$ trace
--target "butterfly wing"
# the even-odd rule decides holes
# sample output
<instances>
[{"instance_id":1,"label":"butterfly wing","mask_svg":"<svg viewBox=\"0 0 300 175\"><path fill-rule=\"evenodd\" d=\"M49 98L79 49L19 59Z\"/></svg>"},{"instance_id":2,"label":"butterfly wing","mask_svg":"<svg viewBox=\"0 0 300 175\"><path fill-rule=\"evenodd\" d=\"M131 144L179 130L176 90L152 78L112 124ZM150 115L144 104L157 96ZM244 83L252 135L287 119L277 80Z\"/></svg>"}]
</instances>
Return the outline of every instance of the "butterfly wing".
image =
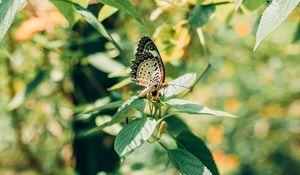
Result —
<instances>
[{"instance_id":1,"label":"butterfly wing","mask_svg":"<svg viewBox=\"0 0 300 175\"><path fill-rule=\"evenodd\" d=\"M150 38L146 36L141 38L138 45L137 51L135 55L135 60L132 61L131 72L131 78L133 81L137 81L137 84L148 87L150 86L164 83L165 79L165 72L163 63L161 57L157 48L154 43Z\"/></svg>"}]
</instances>

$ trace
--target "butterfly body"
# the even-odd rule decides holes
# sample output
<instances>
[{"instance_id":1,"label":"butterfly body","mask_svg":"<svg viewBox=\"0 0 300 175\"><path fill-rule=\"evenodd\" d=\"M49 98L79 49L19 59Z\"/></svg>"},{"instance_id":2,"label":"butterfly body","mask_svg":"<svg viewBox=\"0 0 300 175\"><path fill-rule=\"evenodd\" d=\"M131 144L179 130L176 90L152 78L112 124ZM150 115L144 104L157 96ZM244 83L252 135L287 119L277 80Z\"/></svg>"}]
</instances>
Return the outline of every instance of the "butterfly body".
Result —
<instances>
[{"instance_id":1,"label":"butterfly body","mask_svg":"<svg viewBox=\"0 0 300 175\"><path fill-rule=\"evenodd\" d=\"M161 57L157 48L152 40L148 37L142 37L138 45L137 51L135 55L135 60L132 61L131 72L131 78L132 80L137 82L137 84L146 87L138 96L140 98L150 93L156 93L155 97L159 95L158 90L167 85L164 83L165 79L165 72L163 63Z\"/></svg>"}]
</instances>

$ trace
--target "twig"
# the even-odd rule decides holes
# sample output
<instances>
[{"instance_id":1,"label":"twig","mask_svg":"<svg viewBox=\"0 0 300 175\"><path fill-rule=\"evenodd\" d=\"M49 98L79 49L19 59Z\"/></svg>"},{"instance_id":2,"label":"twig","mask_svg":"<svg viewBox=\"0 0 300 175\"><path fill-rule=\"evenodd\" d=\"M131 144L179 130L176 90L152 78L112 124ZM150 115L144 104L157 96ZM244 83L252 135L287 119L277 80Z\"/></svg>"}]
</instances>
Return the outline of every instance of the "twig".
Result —
<instances>
[{"instance_id":1,"label":"twig","mask_svg":"<svg viewBox=\"0 0 300 175\"><path fill-rule=\"evenodd\" d=\"M205 5L215 5L215 6L219 5L230 4L234 2L231 1L222 1L224 2L219 2L207 4Z\"/></svg>"},{"instance_id":2,"label":"twig","mask_svg":"<svg viewBox=\"0 0 300 175\"><path fill-rule=\"evenodd\" d=\"M193 90L193 89L197 83L206 73L211 67L211 64L208 62L206 66L200 73L193 86L191 87L190 92L194 91Z\"/></svg>"}]
</instances>

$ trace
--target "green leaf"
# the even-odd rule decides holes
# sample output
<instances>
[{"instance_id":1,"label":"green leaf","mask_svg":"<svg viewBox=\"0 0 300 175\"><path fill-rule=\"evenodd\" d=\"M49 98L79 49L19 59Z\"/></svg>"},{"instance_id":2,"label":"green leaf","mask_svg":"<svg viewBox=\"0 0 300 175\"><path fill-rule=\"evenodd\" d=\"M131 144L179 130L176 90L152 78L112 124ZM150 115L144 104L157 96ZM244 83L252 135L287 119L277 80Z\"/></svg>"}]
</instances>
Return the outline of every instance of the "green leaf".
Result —
<instances>
[{"instance_id":1,"label":"green leaf","mask_svg":"<svg viewBox=\"0 0 300 175\"><path fill-rule=\"evenodd\" d=\"M300 0L272 0L271 4L264 11L260 21L256 35L256 42L254 47L254 51L258 47L261 41L269 34L273 31L284 21L297 5L300 1Z\"/></svg>"},{"instance_id":2,"label":"green leaf","mask_svg":"<svg viewBox=\"0 0 300 175\"><path fill-rule=\"evenodd\" d=\"M168 125L167 128L168 133L174 136L175 134L175 136L186 130L189 130L189 128L187 124L180 118L175 115L173 116L171 116L164 119L164 121L166 121Z\"/></svg>"},{"instance_id":3,"label":"green leaf","mask_svg":"<svg viewBox=\"0 0 300 175\"><path fill-rule=\"evenodd\" d=\"M124 72L126 68L124 65L117 61L109 57L108 54L104 53L95 53L97 54L90 55L87 59L89 63L98 69L104 72L108 73L112 73L117 74L120 72Z\"/></svg>"},{"instance_id":4,"label":"green leaf","mask_svg":"<svg viewBox=\"0 0 300 175\"><path fill-rule=\"evenodd\" d=\"M128 116L124 115L124 114L130 110L135 109L141 112L143 112L146 105L147 101L146 99L141 99L136 96L133 96L127 100L119 107L117 111L114 115L112 119L111 124L113 124L122 120L126 118Z\"/></svg>"},{"instance_id":5,"label":"green leaf","mask_svg":"<svg viewBox=\"0 0 300 175\"><path fill-rule=\"evenodd\" d=\"M77 137L86 137L97 134L102 132L104 128L111 126L112 126L111 121L107 121L109 122L106 122L98 126L93 128L86 131L80 132Z\"/></svg>"},{"instance_id":6,"label":"green leaf","mask_svg":"<svg viewBox=\"0 0 300 175\"><path fill-rule=\"evenodd\" d=\"M112 73L108 74L109 79L110 78L121 77L128 77L131 69L129 68L124 69L126 70L115 72L117 73Z\"/></svg>"},{"instance_id":7,"label":"green leaf","mask_svg":"<svg viewBox=\"0 0 300 175\"><path fill-rule=\"evenodd\" d=\"M233 115L226 112L221 111L217 110L213 110L206 107L190 101L181 99L171 99L165 102L168 106L172 108L176 111L178 112L182 112L192 114L201 114L214 116L233 117L237 117Z\"/></svg>"},{"instance_id":8,"label":"green leaf","mask_svg":"<svg viewBox=\"0 0 300 175\"><path fill-rule=\"evenodd\" d=\"M38 86L43 80L47 72L40 70L36 75L31 82L29 82L25 89L21 91L18 92L12 99L8 104L8 106L7 106L9 110L13 110L17 108L22 105L25 100L26 97L30 95L33 91L35 91Z\"/></svg>"},{"instance_id":9,"label":"green leaf","mask_svg":"<svg viewBox=\"0 0 300 175\"><path fill-rule=\"evenodd\" d=\"M204 0L197 0L196 3L196 5L201 5L202 4Z\"/></svg>"},{"instance_id":10,"label":"green leaf","mask_svg":"<svg viewBox=\"0 0 300 175\"><path fill-rule=\"evenodd\" d=\"M213 175L219 175L219 173L216 165L213 159L212 155L210 151L204 142L199 138L195 136L195 135L188 131L185 131L181 133L176 137L176 141L178 142L179 147L185 149L191 153L199 159L208 169Z\"/></svg>"},{"instance_id":11,"label":"green leaf","mask_svg":"<svg viewBox=\"0 0 300 175\"><path fill-rule=\"evenodd\" d=\"M196 73L188 73L184 75L179 77L172 81L168 83L167 82L168 86L167 87L160 90L161 94L165 97L163 98L169 98L179 94L180 93L184 91L189 90L189 89L195 82L197 77Z\"/></svg>"},{"instance_id":12,"label":"green leaf","mask_svg":"<svg viewBox=\"0 0 300 175\"><path fill-rule=\"evenodd\" d=\"M101 23L103 21L117 12L119 9L116 8L108 5L104 5L101 9L98 15L98 19Z\"/></svg>"},{"instance_id":13,"label":"green leaf","mask_svg":"<svg viewBox=\"0 0 300 175\"><path fill-rule=\"evenodd\" d=\"M131 78L127 78L118 83L109 88L108 87L108 91L111 91L119 89L127 85L132 83L133 82L129 79Z\"/></svg>"},{"instance_id":14,"label":"green leaf","mask_svg":"<svg viewBox=\"0 0 300 175\"><path fill-rule=\"evenodd\" d=\"M21 8L22 7L23 7L26 1L24 0L3 0L5 1L0 1L0 41L2 40L5 34L11 25L16 15Z\"/></svg>"},{"instance_id":15,"label":"green leaf","mask_svg":"<svg viewBox=\"0 0 300 175\"><path fill-rule=\"evenodd\" d=\"M175 149L166 150L168 151L168 155L172 163L181 174L186 175L202 175L204 171L204 166L194 155L187 151L179 148Z\"/></svg>"},{"instance_id":16,"label":"green leaf","mask_svg":"<svg viewBox=\"0 0 300 175\"><path fill-rule=\"evenodd\" d=\"M243 4L247 9L251 11L256 10L263 4L267 1L265 0L243 0Z\"/></svg>"},{"instance_id":17,"label":"green leaf","mask_svg":"<svg viewBox=\"0 0 300 175\"><path fill-rule=\"evenodd\" d=\"M188 21L189 19L189 24L190 24L192 28L197 28L203 26L205 24L212 18L215 11L215 5L199 5L194 8L189 16Z\"/></svg>"},{"instance_id":18,"label":"green leaf","mask_svg":"<svg viewBox=\"0 0 300 175\"><path fill-rule=\"evenodd\" d=\"M98 21L98 20L91 12L77 4L73 2L71 2L67 0L60 0L67 3L72 4L80 15L91 25L104 37L111 42L115 47L116 48L122 53L122 49L121 48L118 44L107 31L104 26L103 26L101 22ZM54 0L56 1L58 0Z\"/></svg>"},{"instance_id":19,"label":"green leaf","mask_svg":"<svg viewBox=\"0 0 300 175\"><path fill-rule=\"evenodd\" d=\"M108 134L115 136L119 133L122 128L122 125L120 123L116 123L116 124L103 128L102 131ZM100 126L110 121L111 120L111 116L107 115L99 115L101 116L97 116L95 121L97 126Z\"/></svg>"},{"instance_id":20,"label":"green leaf","mask_svg":"<svg viewBox=\"0 0 300 175\"><path fill-rule=\"evenodd\" d=\"M92 115L97 114L98 114L103 111L108 110L115 109L119 107L123 104L124 100L120 100L118 101L112 102L102 106L96 107L90 110L77 114L75 117L76 120L82 120L90 118Z\"/></svg>"},{"instance_id":21,"label":"green leaf","mask_svg":"<svg viewBox=\"0 0 300 175\"><path fill-rule=\"evenodd\" d=\"M138 96L134 96L124 102L122 101L114 102L109 104L102 107L97 108L87 112L88 113L82 113L78 115L78 119L79 118L85 119L90 117L97 112L99 113L99 111L104 110L103 108L115 107L119 107L117 111L114 115L111 120L101 125L91 129L80 135L83 136L87 136L99 133L100 132L105 128L112 125L117 123L123 120L125 120L126 117L131 118L133 118L127 115L128 112L134 109L142 112L144 109L147 102L146 99L140 99L136 97Z\"/></svg>"},{"instance_id":22,"label":"green leaf","mask_svg":"<svg viewBox=\"0 0 300 175\"><path fill-rule=\"evenodd\" d=\"M235 6L236 11L241 5L243 1L244 0L234 0L236 8Z\"/></svg>"},{"instance_id":23,"label":"green leaf","mask_svg":"<svg viewBox=\"0 0 300 175\"><path fill-rule=\"evenodd\" d=\"M136 9L130 2L129 0L98 0L102 3L116 8L122 11L123 11L128 14L135 18L136 20L142 24L143 24L143 22L141 16Z\"/></svg>"},{"instance_id":24,"label":"green leaf","mask_svg":"<svg viewBox=\"0 0 300 175\"><path fill-rule=\"evenodd\" d=\"M207 54L207 48L204 35L202 29L200 28L198 28L196 29L199 40L202 47L205 53Z\"/></svg>"},{"instance_id":25,"label":"green leaf","mask_svg":"<svg viewBox=\"0 0 300 175\"><path fill-rule=\"evenodd\" d=\"M294 36L293 41L294 43L300 40L300 24L299 22Z\"/></svg>"},{"instance_id":26,"label":"green leaf","mask_svg":"<svg viewBox=\"0 0 300 175\"><path fill-rule=\"evenodd\" d=\"M72 28L76 22L80 19L80 15L76 12L76 10L73 6L72 4L67 4L62 0L51 0L49 1L57 7L57 8L68 21L69 23L70 28ZM89 0L68 0L70 1L79 4L81 6L86 8L88 6Z\"/></svg>"},{"instance_id":27,"label":"green leaf","mask_svg":"<svg viewBox=\"0 0 300 175\"><path fill-rule=\"evenodd\" d=\"M116 137L114 145L115 150L121 158L122 158L132 152L143 144L151 136L155 129L156 123L155 119L147 117L143 117L135 120L131 122L122 129Z\"/></svg>"}]
</instances>

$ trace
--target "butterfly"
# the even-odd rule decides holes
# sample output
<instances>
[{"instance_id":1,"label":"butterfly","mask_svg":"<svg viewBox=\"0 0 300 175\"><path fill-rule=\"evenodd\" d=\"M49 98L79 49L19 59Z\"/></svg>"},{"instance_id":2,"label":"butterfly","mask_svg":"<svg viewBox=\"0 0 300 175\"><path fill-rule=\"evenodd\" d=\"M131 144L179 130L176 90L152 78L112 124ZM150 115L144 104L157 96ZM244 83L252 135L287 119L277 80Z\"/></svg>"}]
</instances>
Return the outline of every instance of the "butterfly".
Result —
<instances>
[{"instance_id":1,"label":"butterfly","mask_svg":"<svg viewBox=\"0 0 300 175\"><path fill-rule=\"evenodd\" d=\"M155 94L156 98L159 96L159 90L165 87L166 87L165 78L165 70L164 65L158 50L156 46L152 40L149 37L145 36L140 39L135 57L136 58L132 61L131 69L131 73L130 73L132 81L136 81L138 85L146 87L138 96L140 98L146 95L151 94Z\"/></svg>"}]
</instances>

